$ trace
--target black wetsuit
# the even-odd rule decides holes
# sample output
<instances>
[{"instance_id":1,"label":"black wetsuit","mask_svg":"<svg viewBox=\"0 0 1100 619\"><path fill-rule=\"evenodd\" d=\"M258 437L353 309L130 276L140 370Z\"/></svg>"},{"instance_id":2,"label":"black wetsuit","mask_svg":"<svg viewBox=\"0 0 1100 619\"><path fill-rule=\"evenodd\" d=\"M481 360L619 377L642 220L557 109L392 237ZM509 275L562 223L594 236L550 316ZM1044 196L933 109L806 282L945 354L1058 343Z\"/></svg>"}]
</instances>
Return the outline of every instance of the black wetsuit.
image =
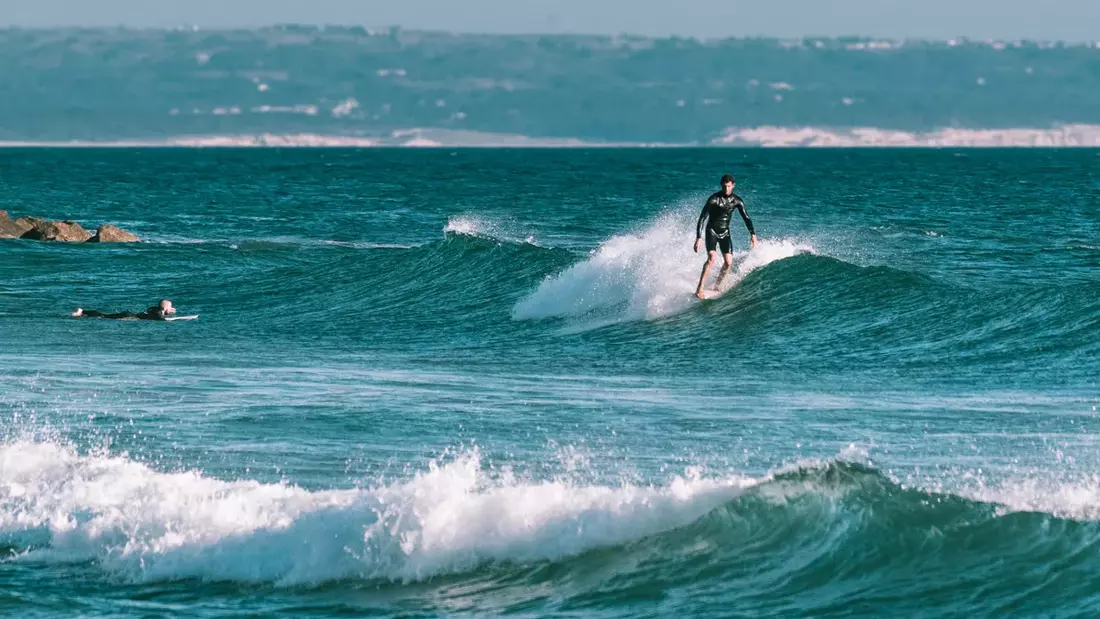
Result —
<instances>
[{"instance_id":1,"label":"black wetsuit","mask_svg":"<svg viewBox=\"0 0 1100 619\"><path fill-rule=\"evenodd\" d=\"M729 226L733 211L738 211L744 222L750 234L755 234L753 224L746 211L744 201L735 194L726 195L722 190L711 195L704 206L697 222L697 238L703 238L704 223L706 228L706 248L708 252L713 251L720 246L723 254L732 253L732 244Z\"/></svg>"},{"instance_id":2,"label":"black wetsuit","mask_svg":"<svg viewBox=\"0 0 1100 619\"><path fill-rule=\"evenodd\" d=\"M107 314L94 310L90 310L82 312L82 317L104 318L113 319L165 320L166 318L164 311L158 306L150 306L143 312L136 314L132 312L126 312Z\"/></svg>"}]
</instances>

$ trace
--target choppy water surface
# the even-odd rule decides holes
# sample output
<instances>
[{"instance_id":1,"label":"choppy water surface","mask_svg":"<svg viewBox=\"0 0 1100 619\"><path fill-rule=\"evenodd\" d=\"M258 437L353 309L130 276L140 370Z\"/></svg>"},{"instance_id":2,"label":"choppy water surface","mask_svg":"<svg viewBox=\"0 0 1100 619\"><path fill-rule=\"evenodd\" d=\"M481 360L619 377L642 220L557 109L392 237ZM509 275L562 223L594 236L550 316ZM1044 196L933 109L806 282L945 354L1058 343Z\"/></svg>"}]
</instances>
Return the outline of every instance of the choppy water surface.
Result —
<instances>
[{"instance_id":1,"label":"choppy water surface","mask_svg":"<svg viewBox=\"0 0 1100 619\"><path fill-rule=\"evenodd\" d=\"M993 151L435 150L129 150L0 150L0 206L13 214L121 225L146 240L134 245L56 245L0 239L0 612L14 616L335 616L350 613L428 616L918 616L1091 615L1097 611L1100 492L1096 413L1100 315L1100 159L1094 151ZM745 232L735 226L736 264L725 295L702 304L690 297L702 258L690 251L701 202L727 170L735 173L762 242L750 253ZM163 296L199 320L171 324L67 318L74 307L139 311Z\"/></svg>"}]
</instances>

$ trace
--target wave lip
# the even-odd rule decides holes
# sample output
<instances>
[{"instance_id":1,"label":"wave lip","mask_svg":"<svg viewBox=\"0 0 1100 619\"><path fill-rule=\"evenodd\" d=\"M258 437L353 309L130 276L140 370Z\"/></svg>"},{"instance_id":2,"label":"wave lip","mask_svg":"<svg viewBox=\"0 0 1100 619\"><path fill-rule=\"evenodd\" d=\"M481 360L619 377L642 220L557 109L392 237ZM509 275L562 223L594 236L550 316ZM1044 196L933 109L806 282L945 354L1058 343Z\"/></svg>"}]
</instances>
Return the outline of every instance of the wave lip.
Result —
<instances>
[{"instance_id":1,"label":"wave lip","mask_svg":"<svg viewBox=\"0 0 1100 619\"><path fill-rule=\"evenodd\" d=\"M588 259L544 280L536 290L515 305L512 318L519 320L554 318L594 319L598 325L633 320L648 320L681 312L698 303L693 295L705 255L694 253L692 246L695 236L694 224L683 213L670 213L658 219L648 227L635 233L614 236L596 249ZM809 244L788 239L770 240L764 239L753 250L734 252L735 264L723 287L728 291L751 272L771 262L814 250ZM708 286L712 286L721 266L720 262L712 268Z\"/></svg>"},{"instance_id":2,"label":"wave lip","mask_svg":"<svg viewBox=\"0 0 1100 619\"><path fill-rule=\"evenodd\" d=\"M524 230L516 223L512 221L497 220L475 215L461 215L450 218L444 228L444 234L455 234L502 242L540 246L534 234Z\"/></svg>"},{"instance_id":3,"label":"wave lip","mask_svg":"<svg viewBox=\"0 0 1100 619\"><path fill-rule=\"evenodd\" d=\"M706 581L723 584L731 598L758 605L762 585L784 604L823 603L813 590L835 603L858 602L869 591L887 592L908 603L957 580L960 567L981 581L1011 583L983 597L983 604L1012 602L1022 590L1044 584L1050 574L1073 575L1067 559L1094 569L1092 553L1076 553L1100 540L1095 481L1082 485L1013 483L956 492L907 488L872 467L843 459L801 462L757 478L733 474L708 478L694 471L659 485L591 485L564 480L536 481L486 473L476 450L436 463L407 480L358 489L310 491L283 483L215 480L198 473L163 473L122 456L83 455L56 443L23 441L0 444L0 547L15 553L2 560L41 564L88 563L124 581L138 583L190 579L299 586L350 580L418 582L440 575L473 575L482 568L517 568L553 561L558 568L532 577L552 580L607 565L616 576L610 587L678 588ZM936 601L955 612L973 600L967 592ZM1052 596L1068 603L1082 603L1070 592Z\"/></svg>"},{"instance_id":4,"label":"wave lip","mask_svg":"<svg viewBox=\"0 0 1100 619\"><path fill-rule=\"evenodd\" d=\"M465 571L486 563L555 560L598 547L612 546L688 524L756 482L742 477L711 480L677 478L664 487L623 486L619 487L579 486L566 481L526 482L512 478L490 479L481 468L477 451L466 453L445 464L436 463L410 480L372 488L312 492L286 484L264 484L254 481L224 482L195 473L162 473L123 457L77 454L73 449L50 443L16 442L0 446L0 542L19 553L14 560L50 563L90 560L132 583L193 578L298 585L353 578L413 581L439 574Z\"/></svg>"}]
</instances>

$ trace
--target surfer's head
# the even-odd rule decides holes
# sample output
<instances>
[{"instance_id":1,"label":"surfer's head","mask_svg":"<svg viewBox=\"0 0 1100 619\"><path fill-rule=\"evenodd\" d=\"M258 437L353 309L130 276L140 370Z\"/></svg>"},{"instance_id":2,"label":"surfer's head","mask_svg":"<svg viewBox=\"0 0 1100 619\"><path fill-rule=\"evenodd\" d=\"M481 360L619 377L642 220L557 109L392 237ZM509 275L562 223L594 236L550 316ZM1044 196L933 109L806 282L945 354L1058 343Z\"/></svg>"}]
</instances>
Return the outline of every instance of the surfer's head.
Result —
<instances>
[{"instance_id":1,"label":"surfer's head","mask_svg":"<svg viewBox=\"0 0 1100 619\"><path fill-rule=\"evenodd\" d=\"M159 307L166 313L171 313L176 312L172 305L171 301L167 299L161 299L159 303Z\"/></svg>"},{"instance_id":2,"label":"surfer's head","mask_svg":"<svg viewBox=\"0 0 1100 619\"><path fill-rule=\"evenodd\" d=\"M721 185L726 191L728 193L732 192L735 185L735 181L734 177L730 174L725 174L721 179Z\"/></svg>"},{"instance_id":3,"label":"surfer's head","mask_svg":"<svg viewBox=\"0 0 1100 619\"><path fill-rule=\"evenodd\" d=\"M77 307L73 313L72 312L71 316L76 317L81 317L83 314L83 309L78 307Z\"/></svg>"}]
</instances>

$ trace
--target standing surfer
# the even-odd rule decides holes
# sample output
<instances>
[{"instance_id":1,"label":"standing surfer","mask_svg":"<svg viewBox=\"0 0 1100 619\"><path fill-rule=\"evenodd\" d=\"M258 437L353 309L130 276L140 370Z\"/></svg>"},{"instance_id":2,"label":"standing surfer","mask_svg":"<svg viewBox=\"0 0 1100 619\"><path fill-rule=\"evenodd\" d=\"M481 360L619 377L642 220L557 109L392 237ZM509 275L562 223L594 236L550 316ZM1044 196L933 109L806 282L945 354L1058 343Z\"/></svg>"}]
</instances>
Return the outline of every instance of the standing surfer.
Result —
<instances>
[{"instance_id":1,"label":"standing surfer","mask_svg":"<svg viewBox=\"0 0 1100 619\"><path fill-rule=\"evenodd\" d=\"M705 240L708 257L703 267L695 295L704 300L704 282L712 265L716 260L718 247L722 251L724 263L715 286L715 291L719 288L732 267L732 241L730 235L729 222L734 210L738 211L750 234L750 248L755 248L757 241L752 222L747 213L743 199L734 193L735 181L732 175L726 173L721 180L722 190L711 195L704 206L697 222L697 236L693 250L698 253L703 242L704 226L706 235Z\"/></svg>"}]
</instances>

